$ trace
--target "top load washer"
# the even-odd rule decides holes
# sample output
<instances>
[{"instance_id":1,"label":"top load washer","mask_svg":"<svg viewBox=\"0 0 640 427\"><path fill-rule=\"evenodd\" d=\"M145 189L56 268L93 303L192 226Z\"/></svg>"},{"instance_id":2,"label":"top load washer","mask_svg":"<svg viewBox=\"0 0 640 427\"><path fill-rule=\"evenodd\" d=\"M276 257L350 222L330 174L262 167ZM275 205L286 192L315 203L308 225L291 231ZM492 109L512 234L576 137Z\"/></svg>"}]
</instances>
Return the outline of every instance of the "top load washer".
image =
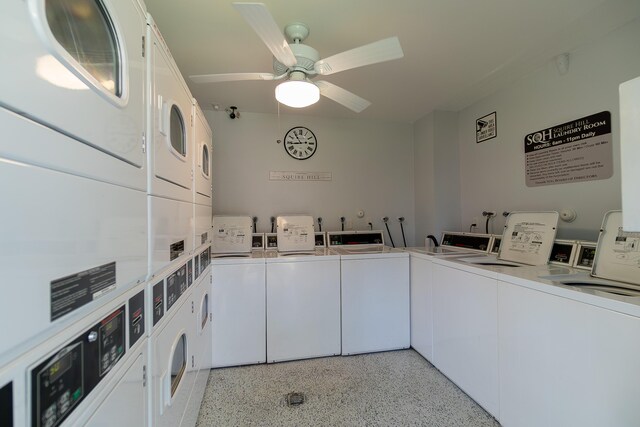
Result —
<instances>
[{"instance_id":1,"label":"top load washer","mask_svg":"<svg viewBox=\"0 0 640 427\"><path fill-rule=\"evenodd\" d=\"M313 217L301 215L293 216L277 216L277 246L278 252L313 252L315 247L315 235L313 223Z\"/></svg>"},{"instance_id":2,"label":"top load washer","mask_svg":"<svg viewBox=\"0 0 640 427\"><path fill-rule=\"evenodd\" d=\"M194 141L193 145L194 149L193 163L194 177L194 203L211 207L212 203L212 133L205 116L197 101L193 98L193 137Z\"/></svg>"},{"instance_id":3,"label":"top load washer","mask_svg":"<svg viewBox=\"0 0 640 427\"><path fill-rule=\"evenodd\" d=\"M0 155L11 159L55 169L144 191L146 187L144 144L145 124L145 76L146 68L142 43L146 30L145 12L136 1L82 2L57 2L31 0L2 2L0 9L0 62L6 65L0 69L0 106L72 138L63 142L20 139L20 143L3 144Z\"/></svg>"},{"instance_id":4,"label":"top load washer","mask_svg":"<svg viewBox=\"0 0 640 427\"><path fill-rule=\"evenodd\" d=\"M341 269L342 339L342 354L345 355L406 348L410 347L410 296L409 273L409 253L388 247L384 245L383 231L369 231L328 232L329 247L340 255Z\"/></svg>"},{"instance_id":5,"label":"top load washer","mask_svg":"<svg viewBox=\"0 0 640 427\"><path fill-rule=\"evenodd\" d=\"M148 109L148 131L151 146L147 149L149 170L148 178L149 194L187 202L193 202L193 158L194 154L192 132L192 97L168 48L152 17L148 14L148 58L149 90L151 102Z\"/></svg>"},{"instance_id":6,"label":"top load washer","mask_svg":"<svg viewBox=\"0 0 640 427\"><path fill-rule=\"evenodd\" d=\"M213 216L212 252L214 257L222 257L237 254L243 254L250 255L252 246L252 219L248 216Z\"/></svg>"},{"instance_id":7,"label":"top load washer","mask_svg":"<svg viewBox=\"0 0 640 427\"><path fill-rule=\"evenodd\" d=\"M410 312L411 320L411 346L429 361L433 361L433 260L437 258L460 257L468 257L472 255L480 255L485 253L493 240L493 236L485 234L443 232L441 246L431 247L405 248L410 255L410 298L411 308Z\"/></svg>"},{"instance_id":8,"label":"top load washer","mask_svg":"<svg viewBox=\"0 0 640 427\"><path fill-rule=\"evenodd\" d=\"M265 252L266 260L267 346L267 363L340 354L341 346L340 257L324 248L315 249L315 238L313 226L313 218L309 216L278 216L278 252L272 251Z\"/></svg>"},{"instance_id":9,"label":"top load washer","mask_svg":"<svg viewBox=\"0 0 640 427\"><path fill-rule=\"evenodd\" d=\"M523 265L543 265L547 264L555 243L555 238L559 214L555 212L511 212L507 218L497 256L489 255L485 257L462 258L458 261L481 267L486 266L519 267Z\"/></svg>"},{"instance_id":10,"label":"top load washer","mask_svg":"<svg viewBox=\"0 0 640 427\"><path fill-rule=\"evenodd\" d=\"M640 297L640 234L636 232L625 232L622 228L622 211L610 211L605 214L589 275L586 270L573 275L539 275L543 279L555 281L561 284L568 285L586 291L591 291L601 294L616 295L626 297ZM588 257L591 252L582 251L582 255ZM588 260L584 262L576 262L576 265L588 264Z\"/></svg>"},{"instance_id":11,"label":"top load washer","mask_svg":"<svg viewBox=\"0 0 640 427\"><path fill-rule=\"evenodd\" d=\"M635 338L640 332L640 252L638 248L639 234L623 232L621 211L613 211L604 216L595 256L593 246L585 242L578 244L586 249L578 252L574 265L577 269L554 265L526 267L506 270L498 274L498 304L500 367L500 420L505 423L530 426L547 425L638 425L640 410L635 403L640 392L636 379L640 374L637 359L640 346ZM594 259L592 276L587 268Z\"/></svg>"}]
</instances>

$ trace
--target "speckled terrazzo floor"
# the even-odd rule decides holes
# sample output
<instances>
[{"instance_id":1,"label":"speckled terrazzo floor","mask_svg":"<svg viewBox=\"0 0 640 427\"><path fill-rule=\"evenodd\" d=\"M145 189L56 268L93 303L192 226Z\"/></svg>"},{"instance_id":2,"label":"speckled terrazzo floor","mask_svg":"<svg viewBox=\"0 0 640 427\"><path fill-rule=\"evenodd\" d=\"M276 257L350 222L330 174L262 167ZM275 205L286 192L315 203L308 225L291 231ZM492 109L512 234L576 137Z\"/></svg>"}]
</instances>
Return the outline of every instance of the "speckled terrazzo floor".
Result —
<instances>
[{"instance_id":1,"label":"speckled terrazzo floor","mask_svg":"<svg viewBox=\"0 0 640 427\"><path fill-rule=\"evenodd\" d=\"M487 413L417 353L413 349L355 356L323 358L274 364L217 369L211 371L197 423L197 427L222 426L412 426L463 427L499 426L498 422ZM296 407L288 407L284 395L291 392L303 392L306 397L305 403Z\"/></svg>"}]
</instances>

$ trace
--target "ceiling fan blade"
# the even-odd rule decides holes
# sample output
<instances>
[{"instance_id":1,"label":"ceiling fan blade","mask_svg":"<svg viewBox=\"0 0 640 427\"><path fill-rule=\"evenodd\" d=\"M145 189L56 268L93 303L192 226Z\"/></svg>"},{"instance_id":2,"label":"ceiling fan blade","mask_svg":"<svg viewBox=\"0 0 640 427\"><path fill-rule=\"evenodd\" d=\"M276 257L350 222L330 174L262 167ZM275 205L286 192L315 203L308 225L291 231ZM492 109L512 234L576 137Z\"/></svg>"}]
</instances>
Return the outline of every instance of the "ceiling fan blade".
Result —
<instances>
[{"instance_id":1,"label":"ceiling fan blade","mask_svg":"<svg viewBox=\"0 0 640 427\"><path fill-rule=\"evenodd\" d=\"M296 65L297 61L282 32L267 8L263 3L254 3L234 2L233 6L244 18L262 40L277 60L288 67Z\"/></svg>"},{"instance_id":2,"label":"ceiling fan blade","mask_svg":"<svg viewBox=\"0 0 640 427\"><path fill-rule=\"evenodd\" d=\"M343 52L318 61L314 65L315 70L318 74L327 75L347 70L354 68L401 58L404 56L398 37L391 37Z\"/></svg>"},{"instance_id":3,"label":"ceiling fan blade","mask_svg":"<svg viewBox=\"0 0 640 427\"><path fill-rule=\"evenodd\" d=\"M195 75L188 77L195 83L212 83L236 81L257 80L274 80L276 76L272 74L268 73L229 73L225 74L217 74Z\"/></svg>"},{"instance_id":4,"label":"ceiling fan blade","mask_svg":"<svg viewBox=\"0 0 640 427\"><path fill-rule=\"evenodd\" d=\"M370 102L340 87L326 81L316 81L314 82L320 90L320 94L350 109L355 112L359 113L372 104Z\"/></svg>"}]
</instances>

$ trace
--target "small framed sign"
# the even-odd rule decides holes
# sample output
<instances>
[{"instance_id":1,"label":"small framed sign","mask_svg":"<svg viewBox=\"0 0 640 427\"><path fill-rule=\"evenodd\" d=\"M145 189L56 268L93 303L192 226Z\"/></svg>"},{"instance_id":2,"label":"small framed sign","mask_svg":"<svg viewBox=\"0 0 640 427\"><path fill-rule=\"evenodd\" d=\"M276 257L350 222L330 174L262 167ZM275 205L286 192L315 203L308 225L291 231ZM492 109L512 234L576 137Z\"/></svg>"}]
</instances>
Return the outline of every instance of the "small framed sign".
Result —
<instances>
[{"instance_id":1,"label":"small framed sign","mask_svg":"<svg viewBox=\"0 0 640 427\"><path fill-rule=\"evenodd\" d=\"M476 142L480 143L493 138L497 137L497 121L496 112L493 112L476 120Z\"/></svg>"}]
</instances>

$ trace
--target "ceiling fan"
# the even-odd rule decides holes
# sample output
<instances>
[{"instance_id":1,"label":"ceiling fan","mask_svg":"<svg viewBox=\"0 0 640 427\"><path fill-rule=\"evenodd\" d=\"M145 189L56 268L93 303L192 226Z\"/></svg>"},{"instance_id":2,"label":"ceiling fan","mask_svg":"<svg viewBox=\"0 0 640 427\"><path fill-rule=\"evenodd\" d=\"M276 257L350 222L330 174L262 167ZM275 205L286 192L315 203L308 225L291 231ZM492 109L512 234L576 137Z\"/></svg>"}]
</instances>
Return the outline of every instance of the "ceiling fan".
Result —
<instances>
[{"instance_id":1,"label":"ceiling fan","mask_svg":"<svg viewBox=\"0 0 640 427\"><path fill-rule=\"evenodd\" d=\"M372 103L340 87L326 81L311 81L318 75L328 75L359 67L401 58L404 54L397 37L391 37L321 59L319 53L311 47L302 43L309 34L309 28L304 23L293 23L285 27L285 34L292 43L288 43L271 14L263 3L234 2L233 6L243 17L267 46L274 56L273 67L274 73L236 73L197 75L189 76L194 83L212 83L247 80L285 80L276 87L276 99L286 105L298 108L305 107L318 101L320 94L356 112L361 112Z\"/></svg>"}]
</instances>

